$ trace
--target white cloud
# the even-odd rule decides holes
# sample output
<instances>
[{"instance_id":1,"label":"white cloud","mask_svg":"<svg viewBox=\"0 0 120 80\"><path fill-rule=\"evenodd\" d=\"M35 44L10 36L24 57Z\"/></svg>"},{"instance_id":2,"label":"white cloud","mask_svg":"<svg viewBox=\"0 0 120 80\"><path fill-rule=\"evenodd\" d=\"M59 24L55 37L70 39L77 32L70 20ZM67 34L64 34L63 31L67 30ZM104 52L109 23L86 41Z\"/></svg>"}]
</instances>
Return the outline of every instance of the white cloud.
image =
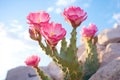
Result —
<instances>
[{"instance_id":1,"label":"white cloud","mask_svg":"<svg viewBox=\"0 0 120 80\"><path fill-rule=\"evenodd\" d=\"M18 20L13 20L10 24L10 25L12 28L8 31L13 32L17 32L22 30L22 24L21 26Z\"/></svg>"},{"instance_id":2,"label":"white cloud","mask_svg":"<svg viewBox=\"0 0 120 80\"><path fill-rule=\"evenodd\" d=\"M25 45L21 40L14 39L9 37L7 33L7 29L6 31L5 26L2 22L0 25L0 33L1 31L0 36L0 50L1 54L0 59L0 70L1 68L0 73L0 78L4 79L2 78L4 78L6 73L7 73L7 70L16 66L19 65L17 62L19 59L17 55L17 53L22 54L18 52L20 52L23 51L29 47L30 46Z\"/></svg>"},{"instance_id":3,"label":"white cloud","mask_svg":"<svg viewBox=\"0 0 120 80\"><path fill-rule=\"evenodd\" d=\"M57 14L61 12L63 8L65 8L67 6L74 4L75 5L79 4L81 7L85 8L89 8L90 7L93 0L86 0L88 1L80 0L57 0L54 6L48 8L47 11L48 12L53 12L57 13Z\"/></svg>"},{"instance_id":4,"label":"white cloud","mask_svg":"<svg viewBox=\"0 0 120 80\"><path fill-rule=\"evenodd\" d=\"M66 6L71 4L75 2L77 0L57 0L57 3L56 1L55 6L51 7L50 6L47 10L47 12L54 12L58 14L62 11L62 7L63 8Z\"/></svg>"},{"instance_id":5,"label":"white cloud","mask_svg":"<svg viewBox=\"0 0 120 80\"><path fill-rule=\"evenodd\" d=\"M83 6L84 8L88 8L90 5L90 3L84 3Z\"/></svg>"},{"instance_id":6,"label":"white cloud","mask_svg":"<svg viewBox=\"0 0 120 80\"><path fill-rule=\"evenodd\" d=\"M56 13L58 13L58 14L62 12L62 9L60 8L56 8Z\"/></svg>"},{"instance_id":7,"label":"white cloud","mask_svg":"<svg viewBox=\"0 0 120 80\"><path fill-rule=\"evenodd\" d=\"M0 54L1 52L0 59L0 80L3 80L5 77L8 70L17 66L24 65L25 65L24 62L24 61L26 58L26 57L31 55L34 54L40 55L41 59L41 61L40 65L46 65L51 61L50 58L49 59L46 55L42 54L43 52L39 47L37 42L30 39L28 34L27 30L24 31L22 24L20 27L22 28L20 28L21 30L20 31L18 30L19 28L19 25L17 21L13 21L13 23L11 23L13 27L9 28L5 28L7 27L4 23L0 23ZM15 38L8 36L12 34L16 34L14 35L19 37L20 38ZM12 29L15 28L17 29L14 29L14 33L10 33L11 29Z\"/></svg>"},{"instance_id":8,"label":"white cloud","mask_svg":"<svg viewBox=\"0 0 120 80\"><path fill-rule=\"evenodd\" d=\"M54 7L49 7L47 10L47 12L52 12L54 9Z\"/></svg>"},{"instance_id":9,"label":"white cloud","mask_svg":"<svg viewBox=\"0 0 120 80\"><path fill-rule=\"evenodd\" d=\"M77 0L58 0L56 3L57 6L66 6L70 4L75 2Z\"/></svg>"},{"instance_id":10,"label":"white cloud","mask_svg":"<svg viewBox=\"0 0 120 80\"><path fill-rule=\"evenodd\" d=\"M47 12L53 12L58 14L62 12L62 9L60 7L54 8L56 7L49 7L47 10Z\"/></svg>"},{"instance_id":11,"label":"white cloud","mask_svg":"<svg viewBox=\"0 0 120 80\"><path fill-rule=\"evenodd\" d=\"M15 19L13 20L12 21L12 22L18 24L19 22L19 21Z\"/></svg>"},{"instance_id":12,"label":"white cloud","mask_svg":"<svg viewBox=\"0 0 120 80\"><path fill-rule=\"evenodd\" d=\"M81 7L85 8L89 8L91 5L93 1L94 0L77 0L76 3L77 5L78 3Z\"/></svg>"},{"instance_id":13,"label":"white cloud","mask_svg":"<svg viewBox=\"0 0 120 80\"><path fill-rule=\"evenodd\" d=\"M114 14L113 15L113 19L117 21L118 24L120 24L120 13L116 13Z\"/></svg>"},{"instance_id":14,"label":"white cloud","mask_svg":"<svg viewBox=\"0 0 120 80\"><path fill-rule=\"evenodd\" d=\"M2 29L4 28L4 24L2 23L0 23L0 36L2 36L6 35L6 32Z\"/></svg>"}]
</instances>

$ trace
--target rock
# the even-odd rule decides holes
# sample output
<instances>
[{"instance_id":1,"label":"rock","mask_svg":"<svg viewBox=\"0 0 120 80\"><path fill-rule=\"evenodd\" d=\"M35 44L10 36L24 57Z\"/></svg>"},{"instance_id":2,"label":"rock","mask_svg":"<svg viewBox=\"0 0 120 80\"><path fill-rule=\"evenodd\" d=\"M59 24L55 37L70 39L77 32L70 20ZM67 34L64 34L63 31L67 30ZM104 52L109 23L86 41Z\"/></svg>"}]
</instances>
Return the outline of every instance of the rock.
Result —
<instances>
[{"instance_id":1,"label":"rock","mask_svg":"<svg viewBox=\"0 0 120 80\"><path fill-rule=\"evenodd\" d=\"M105 52L106 47L97 43L96 45L97 47L97 51L98 55L99 63L102 63L102 59Z\"/></svg>"},{"instance_id":2,"label":"rock","mask_svg":"<svg viewBox=\"0 0 120 80\"><path fill-rule=\"evenodd\" d=\"M43 66L45 67L40 67L40 71L41 69L44 73L46 75L51 79L49 80L53 80L51 77L51 73L50 75L48 66Z\"/></svg>"},{"instance_id":3,"label":"rock","mask_svg":"<svg viewBox=\"0 0 120 80\"><path fill-rule=\"evenodd\" d=\"M113 27L114 28L119 28L120 26L120 24L115 23Z\"/></svg>"},{"instance_id":4,"label":"rock","mask_svg":"<svg viewBox=\"0 0 120 80\"><path fill-rule=\"evenodd\" d=\"M120 43L109 43L106 48L104 54L102 58L102 61L101 66L105 65L118 57L120 57Z\"/></svg>"},{"instance_id":5,"label":"rock","mask_svg":"<svg viewBox=\"0 0 120 80\"><path fill-rule=\"evenodd\" d=\"M52 79L55 80L63 80L64 76L62 70L53 62L52 62L46 67L48 67L49 73Z\"/></svg>"},{"instance_id":6,"label":"rock","mask_svg":"<svg viewBox=\"0 0 120 80\"><path fill-rule=\"evenodd\" d=\"M117 28L120 27L120 25L116 23L115 23L113 27L113 28Z\"/></svg>"},{"instance_id":7,"label":"rock","mask_svg":"<svg viewBox=\"0 0 120 80\"><path fill-rule=\"evenodd\" d=\"M78 48L77 55L78 57L82 55L82 54L85 50L85 48L84 44L80 45Z\"/></svg>"},{"instance_id":8,"label":"rock","mask_svg":"<svg viewBox=\"0 0 120 80\"><path fill-rule=\"evenodd\" d=\"M12 69L8 71L7 75L6 80L39 80L38 76L36 74L34 69L30 67L20 66L21 67L17 67Z\"/></svg>"},{"instance_id":9,"label":"rock","mask_svg":"<svg viewBox=\"0 0 120 80\"><path fill-rule=\"evenodd\" d=\"M84 55L85 48L84 44L83 44L79 46L78 49L77 53L78 59L78 61L80 61L84 62L85 60L85 53Z\"/></svg>"},{"instance_id":10,"label":"rock","mask_svg":"<svg viewBox=\"0 0 120 80\"><path fill-rule=\"evenodd\" d=\"M40 69L41 70L48 75L49 75L49 71L47 66L41 66Z\"/></svg>"},{"instance_id":11,"label":"rock","mask_svg":"<svg viewBox=\"0 0 120 80\"><path fill-rule=\"evenodd\" d=\"M103 30L98 36L98 43L102 45L107 45L109 43L115 43L120 41L120 27L115 27L117 28L107 29Z\"/></svg>"},{"instance_id":12,"label":"rock","mask_svg":"<svg viewBox=\"0 0 120 80\"><path fill-rule=\"evenodd\" d=\"M6 80L39 80L39 78L36 73L34 69L32 67L20 66L9 70L7 73ZM47 75L50 75L48 76L52 79L49 80L63 80L64 76L62 70L53 62L51 62L48 66L44 67L40 67L40 69L44 71ZM42 80L41 78L40 80Z\"/></svg>"},{"instance_id":13,"label":"rock","mask_svg":"<svg viewBox=\"0 0 120 80\"><path fill-rule=\"evenodd\" d=\"M96 43L98 53L105 50L106 46L102 45L101 45L97 43L97 45Z\"/></svg>"},{"instance_id":14,"label":"rock","mask_svg":"<svg viewBox=\"0 0 120 80\"><path fill-rule=\"evenodd\" d=\"M20 66L21 67L17 67L12 69L8 71L6 78L6 80L41 80L43 79L39 79L39 78L36 73L36 72L32 67ZM50 76L49 77L49 72L47 67L40 67L41 70L52 80Z\"/></svg>"},{"instance_id":15,"label":"rock","mask_svg":"<svg viewBox=\"0 0 120 80\"><path fill-rule=\"evenodd\" d=\"M120 57L118 57L118 58L109 63L103 67L98 70L89 80L120 80Z\"/></svg>"}]
</instances>

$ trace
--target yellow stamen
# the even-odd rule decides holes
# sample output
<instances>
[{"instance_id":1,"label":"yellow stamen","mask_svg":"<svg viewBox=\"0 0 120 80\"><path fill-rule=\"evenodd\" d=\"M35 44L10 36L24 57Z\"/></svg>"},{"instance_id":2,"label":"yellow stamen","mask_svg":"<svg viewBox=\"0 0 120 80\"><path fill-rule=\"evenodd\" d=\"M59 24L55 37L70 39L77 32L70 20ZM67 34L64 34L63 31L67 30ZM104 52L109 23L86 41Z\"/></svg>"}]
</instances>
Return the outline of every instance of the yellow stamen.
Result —
<instances>
[{"instance_id":1,"label":"yellow stamen","mask_svg":"<svg viewBox=\"0 0 120 80\"><path fill-rule=\"evenodd\" d=\"M39 22L40 22L40 19L36 20Z\"/></svg>"},{"instance_id":2,"label":"yellow stamen","mask_svg":"<svg viewBox=\"0 0 120 80\"><path fill-rule=\"evenodd\" d=\"M54 32L49 33L51 34L52 37L54 34Z\"/></svg>"}]
</instances>

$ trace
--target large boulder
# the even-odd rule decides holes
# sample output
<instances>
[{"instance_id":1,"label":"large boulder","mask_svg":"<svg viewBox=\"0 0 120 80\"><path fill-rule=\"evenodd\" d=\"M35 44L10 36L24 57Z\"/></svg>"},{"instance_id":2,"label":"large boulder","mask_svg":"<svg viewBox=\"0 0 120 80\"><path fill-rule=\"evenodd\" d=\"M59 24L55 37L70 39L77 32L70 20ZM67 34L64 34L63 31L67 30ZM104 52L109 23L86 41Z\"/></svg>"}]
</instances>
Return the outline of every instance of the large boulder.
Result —
<instances>
[{"instance_id":1,"label":"large boulder","mask_svg":"<svg viewBox=\"0 0 120 80\"><path fill-rule=\"evenodd\" d=\"M97 48L99 53L102 54L101 59L101 65L97 72L88 80L120 80L120 34L119 36L120 30L120 25L114 25L114 28L112 29L107 29L103 31L103 32L98 35L98 45L99 43L98 48L100 44L100 49ZM101 46L104 46L102 49Z\"/></svg>"},{"instance_id":2,"label":"large boulder","mask_svg":"<svg viewBox=\"0 0 120 80\"><path fill-rule=\"evenodd\" d=\"M109 63L103 67L102 67L88 80L120 80L120 57L118 57L118 58Z\"/></svg>"},{"instance_id":3,"label":"large boulder","mask_svg":"<svg viewBox=\"0 0 120 80\"><path fill-rule=\"evenodd\" d=\"M40 79L38 75L36 74L36 70L31 67L26 66L28 67L24 66L21 66L14 68L8 71L6 78L6 80L43 80L41 79ZM52 80L50 76L49 75L50 75L49 72L48 67L40 67L41 70L47 75L49 76L48 77Z\"/></svg>"},{"instance_id":4,"label":"large boulder","mask_svg":"<svg viewBox=\"0 0 120 80\"><path fill-rule=\"evenodd\" d=\"M17 67L12 69L8 71L6 78L6 80L39 80L39 78L36 74L34 69L30 67L20 66L21 67Z\"/></svg>"},{"instance_id":5,"label":"large boulder","mask_svg":"<svg viewBox=\"0 0 120 80\"><path fill-rule=\"evenodd\" d=\"M120 25L115 25L115 27L111 29L106 29L101 32L98 36L98 43L102 45L107 45L108 43L112 43L119 42L120 40ZM117 26L117 27L116 28L116 26Z\"/></svg>"},{"instance_id":6,"label":"large boulder","mask_svg":"<svg viewBox=\"0 0 120 80\"><path fill-rule=\"evenodd\" d=\"M64 76L64 75L61 69L53 62L52 62L47 66L48 68L49 74L53 80L63 80Z\"/></svg>"},{"instance_id":7,"label":"large boulder","mask_svg":"<svg viewBox=\"0 0 120 80\"><path fill-rule=\"evenodd\" d=\"M97 43L97 50L99 61L100 65L101 64L103 60L103 56L105 53L106 46L101 45Z\"/></svg>"},{"instance_id":8,"label":"large boulder","mask_svg":"<svg viewBox=\"0 0 120 80\"><path fill-rule=\"evenodd\" d=\"M77 53L78 59L78 61L80 61L84 62L85 60L85 55L84 50L85 52L85 48L84 44L83 44L79 46L78 49Z\"/></svg>"},{"instance_id":9,"label":"large boulder","mask_svg":"<svg viewBox=\"0 0 120 80\"><path fill-rule=\"evenodd\" d=\"M101 66L103 66L110 62L118 57L120 57L120 43L109 43L106 47L105 52L104 50L104 55L102 57L102 61Z\"/></svg>"}]
</instances>

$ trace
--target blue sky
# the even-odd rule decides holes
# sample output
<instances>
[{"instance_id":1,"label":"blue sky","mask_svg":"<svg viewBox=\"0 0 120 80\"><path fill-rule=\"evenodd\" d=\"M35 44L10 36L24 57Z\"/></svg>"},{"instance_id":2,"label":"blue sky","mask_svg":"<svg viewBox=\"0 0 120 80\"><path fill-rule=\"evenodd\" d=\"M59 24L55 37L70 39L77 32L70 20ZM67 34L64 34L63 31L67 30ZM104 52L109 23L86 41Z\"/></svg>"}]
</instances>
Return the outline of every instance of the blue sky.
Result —
<instances>
[{"instance_id":1,"label":"blue sky","mask_svg":"<svg viewBox=\"0 0 120 80\"><path fill-rule=\"evenodd\" d=\"M44 53L39 47L37 43L29 38L28 29L28 25L26 22L26 16L31 12L42 10L43 10L49 13L51 17L51 21L58 22L56 23L61 23L66 30L67 30L67 34L66 36L69 41L70 34L69 36L69 34L72 28L69 24L66 23L64 19L61 15L62 12L66 7L74 5L74 6L78 6L85 10L86 11L88 16L87 20L84 21L78 29L77 32L78 32L77 39L78 37L77 45L81 44L80 43L79 41L80 35L80 30L83 25L87 25L92 22L96 24L98 27L98 33L100 33L103 29L108 28L112 28L115 22L120 24L120 0L0 0L0 50L1 54L0 59L0 80L4 79L4 78L6 75L7 70L19 66L25 66L24 61L26 58L26 57L31 55L34 54L40 55L41 59L40 65L44 66L48 64L48 63L52 60L43 54Z\"/></svg>"}]
</instances>

